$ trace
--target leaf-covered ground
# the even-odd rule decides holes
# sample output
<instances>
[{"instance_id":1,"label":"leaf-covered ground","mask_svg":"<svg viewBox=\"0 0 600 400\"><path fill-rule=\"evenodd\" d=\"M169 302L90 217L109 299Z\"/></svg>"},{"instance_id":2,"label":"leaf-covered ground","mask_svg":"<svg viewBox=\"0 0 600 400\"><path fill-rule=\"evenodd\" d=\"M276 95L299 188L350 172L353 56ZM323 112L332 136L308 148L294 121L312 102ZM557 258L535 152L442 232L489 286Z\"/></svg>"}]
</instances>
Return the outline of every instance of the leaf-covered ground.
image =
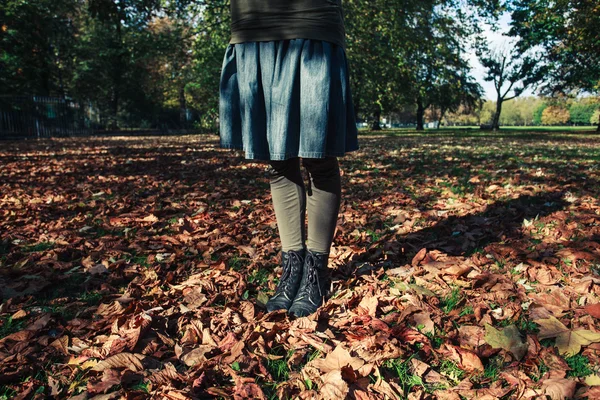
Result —
<instances>
[{"instance_id":1,"label":"leaf-covered ground","mask_svg":"<svg viewBox=\"0 0 600 400\"><path fill-rule=\"evenodd\" d=\"M0 398L186 398L465 399L596 398L600 393L600 304L600 138L593 135L548 133L488 134L449 133L361 135L361 150L340 160L343 173L343 201L329 267L335 268L332 298L313 317L294 319L282 312L266 314L263 304L277 284L280 247L264 163L247 162L237 153L219 148L217 136L137 137L103 137L0 142Z\"/></svg>"}]
</instances>

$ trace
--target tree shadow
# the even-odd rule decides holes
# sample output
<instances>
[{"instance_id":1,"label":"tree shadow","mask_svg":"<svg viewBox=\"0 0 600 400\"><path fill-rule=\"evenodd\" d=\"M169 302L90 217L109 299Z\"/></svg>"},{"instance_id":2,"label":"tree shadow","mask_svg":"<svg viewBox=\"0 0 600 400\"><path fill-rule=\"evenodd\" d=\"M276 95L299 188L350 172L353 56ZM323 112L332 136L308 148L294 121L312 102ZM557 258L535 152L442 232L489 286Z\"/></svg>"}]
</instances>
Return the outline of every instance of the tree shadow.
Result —
<instances>
[{"instance_id":1,"label":"tree shadow","mask_svg":"<svg viewBox=\"0 0 600 400\"><path fill-rule=\"evenodd\" d=\"M515 199L495 202L486 208L484 212L460 216L450 216L430 227L406 234L387 234L370 247L367 252L353 257L338 273L344 276L359 276L381 266L385 268L399 265L409 262L420 249L439 250L451 256L463 256L468 257L481 250L493 243L510 243L525 239L522 229L525 220L530 221L547 216L557 211L565 209L569 203L564 200L564 191L558 191L529 195L522 195ZM383 261L383 253L386 249L404 249L399 252L392 252L386 255L387 260Z\"/></svg>"}]
</instances>

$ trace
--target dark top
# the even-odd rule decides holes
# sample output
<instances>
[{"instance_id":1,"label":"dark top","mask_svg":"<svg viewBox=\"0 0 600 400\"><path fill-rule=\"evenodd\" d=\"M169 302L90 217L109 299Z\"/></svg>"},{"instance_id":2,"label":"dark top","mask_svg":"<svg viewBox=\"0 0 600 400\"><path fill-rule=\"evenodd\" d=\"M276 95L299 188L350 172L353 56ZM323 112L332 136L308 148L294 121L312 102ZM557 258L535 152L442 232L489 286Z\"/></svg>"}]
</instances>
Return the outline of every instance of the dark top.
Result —
<instances>
[{"instance_id":1,"label":"dark top","mask_svg":"<svg viewBox=\"0 0 600 400\"><path fill-rule=\"evenodd\" d=\"M341 0L231 0L231 44L253 41L269 41L301 38L327 41L345 47L345 34L342 10Z\"/></svg>"}]
</instances>

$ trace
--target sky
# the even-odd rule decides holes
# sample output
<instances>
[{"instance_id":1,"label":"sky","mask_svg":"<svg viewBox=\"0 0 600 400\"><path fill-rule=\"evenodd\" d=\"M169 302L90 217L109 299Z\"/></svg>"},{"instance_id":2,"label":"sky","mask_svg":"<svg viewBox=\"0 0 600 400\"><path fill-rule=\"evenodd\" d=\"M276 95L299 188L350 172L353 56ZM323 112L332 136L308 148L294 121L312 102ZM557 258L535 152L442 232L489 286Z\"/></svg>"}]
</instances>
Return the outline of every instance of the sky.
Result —
<instances>
[{"instance_id":1,"label":"sky","mask_svg":"<svg viewBox=\"0 0 600 400\"><path fill-rule=\"evenodd\" d=\"M501 35L509 31L511 19L510 14L506 13L499 21L499 25L500 29L494 33L489 27L486 27L484 33L487 38L491 48L507 43L514 39ZM485 97L492 100L496 101L496 93L493 82L484 82L485 70L478 60L475 54L472 52L468 58L473 69L473 75L483 88L484 89ZM525 91L524 95L532 95L532 92L528 90L529 91Z\"/></svg>"}]
</instances>

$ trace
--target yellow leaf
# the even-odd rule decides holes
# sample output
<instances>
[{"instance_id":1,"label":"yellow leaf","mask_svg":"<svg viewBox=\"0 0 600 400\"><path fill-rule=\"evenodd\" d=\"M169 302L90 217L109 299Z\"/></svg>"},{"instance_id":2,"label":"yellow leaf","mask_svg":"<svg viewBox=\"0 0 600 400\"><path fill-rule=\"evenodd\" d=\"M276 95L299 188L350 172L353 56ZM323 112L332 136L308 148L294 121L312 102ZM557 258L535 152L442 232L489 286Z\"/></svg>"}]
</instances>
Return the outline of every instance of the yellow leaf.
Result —
<instances>
[{"instance_id":1,"label":"yellow leaf","mask_svg":"<svg viewBox=\"0 0 600 400\"><path fill-rule=\"evenodd\" d=\"M600 386L600 376L598 375L591 375L585 378L585 383L590 386Z\"/></svg>"},{"instance_id":2,"label":"yellow leaf","mask_svg":"<svg viewBox=\"0 0 600 400\"><path fill-rule=\"evenodd\" d=\"M587 330L580 329L572 331L554 317L551 317L547 319L542 319L535 321L540 327L540 331L538 337L541 339L552 338L556 338L556 345L561 355L567 355L571 356L579 353L582 346L586 346L592 343L600 342L600 333Z\"/></svg>"}]
</instances>

